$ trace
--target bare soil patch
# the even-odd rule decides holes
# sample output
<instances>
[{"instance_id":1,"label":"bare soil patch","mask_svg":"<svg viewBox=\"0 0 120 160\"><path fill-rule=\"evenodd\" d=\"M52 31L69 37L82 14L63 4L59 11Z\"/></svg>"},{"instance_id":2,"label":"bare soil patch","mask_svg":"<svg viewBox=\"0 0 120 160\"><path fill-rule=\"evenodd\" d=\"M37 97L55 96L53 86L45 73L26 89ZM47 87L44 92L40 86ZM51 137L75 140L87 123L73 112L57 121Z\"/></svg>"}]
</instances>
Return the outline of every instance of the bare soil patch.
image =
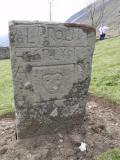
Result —
<instances>
[{"instance_id":1,"label":"bare soil patch","mask_svg":"<svg viewBox=\"0 0 120 160\"><path fill-rule=\"evenodd\" d=\"M16 140L15 131L15 119L11 116L5 116L0 118L0 160L94 160L97 155L111 148L120 147L120 107L119 105L108 102L103 99L92 96L89 96L87 105L86 110L85 124L84 125L87 133L83 132L81 136L81 129L79 126L75 126L73 130L71 130L53 135L42 136L29 139L20 140ZM80 151L79 147L83 141L87 146L87 150L83 152Z\"/></svg>"}]
</instances>

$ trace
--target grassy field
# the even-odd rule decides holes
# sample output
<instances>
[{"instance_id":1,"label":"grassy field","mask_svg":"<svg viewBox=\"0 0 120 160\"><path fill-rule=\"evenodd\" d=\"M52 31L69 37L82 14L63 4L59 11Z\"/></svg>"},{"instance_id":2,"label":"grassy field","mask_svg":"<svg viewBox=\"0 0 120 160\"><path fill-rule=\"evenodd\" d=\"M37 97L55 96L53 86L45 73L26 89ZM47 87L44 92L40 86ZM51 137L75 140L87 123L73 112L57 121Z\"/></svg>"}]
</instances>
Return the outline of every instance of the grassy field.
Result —
<instances>
[{"instance_id":1,"label":"grassy field","mask_svg":"<svg viewBox=\"0 0 120 160\"><path fill-rule=\"evenodd\" d=\"M11 76L10 61L8 60L1 60L0 63L0 115L3 114L10 112L12 112L13 111L12 106L12 89Z\"/></svg>"},{"instance_id":2,"label":"grassy field","mask_svg":"<svg viewBox=\"0 0 120 160\"><path fill-rule=\"evenodd\" d=\"M93 60L93 65L92 78L90 87L89 92L90 92L97 96L103 97L111 101L116 102L119 104L120 104L120 37L116 38L108 39L103 41L99 41L96 43L96 47Z\"/></svg>"}]
</instances>

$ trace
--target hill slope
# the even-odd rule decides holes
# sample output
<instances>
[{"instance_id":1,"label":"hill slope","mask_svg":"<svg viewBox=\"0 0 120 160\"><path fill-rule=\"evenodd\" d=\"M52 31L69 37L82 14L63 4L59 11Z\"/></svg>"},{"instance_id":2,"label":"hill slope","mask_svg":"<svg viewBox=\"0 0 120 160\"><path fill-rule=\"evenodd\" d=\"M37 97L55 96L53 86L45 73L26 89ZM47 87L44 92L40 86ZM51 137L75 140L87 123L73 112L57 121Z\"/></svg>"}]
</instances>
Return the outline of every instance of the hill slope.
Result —
<instances>
[{"instance_id":1,"label":"hill slope","mask_svg":"<svg viewBox=\"0 0 120 160\"><path fill-rule=\"evenodd\" d=\"M105 11L104 16L102 22L103 24L108 26L109 28L110 26L109 33L110 34L120 34L120 0L105 0ZM88 8L85 8L71 16L67 21L67 22L76 23L83 23L90 24L90 21L88 15L87 17L88 12ZM100 9L101 5L101 0L97 0L96 3L97 12L96 13L96 17L97 17L99 13L98 10Z\"/></svg>"},{"instance_id":2,"label":"hill slope","mask_svg":"<svg viewBox=\"0 0 120 160\"><path fill-rule=\"evenodd\" d=\"M113 38L102 41L97 42L93 60L93 65L92 78L90 88L90 92L98 96L101 96L115 102L118 102L120 105L120 37L116 38Z\"/></svg>"}]
</instances>

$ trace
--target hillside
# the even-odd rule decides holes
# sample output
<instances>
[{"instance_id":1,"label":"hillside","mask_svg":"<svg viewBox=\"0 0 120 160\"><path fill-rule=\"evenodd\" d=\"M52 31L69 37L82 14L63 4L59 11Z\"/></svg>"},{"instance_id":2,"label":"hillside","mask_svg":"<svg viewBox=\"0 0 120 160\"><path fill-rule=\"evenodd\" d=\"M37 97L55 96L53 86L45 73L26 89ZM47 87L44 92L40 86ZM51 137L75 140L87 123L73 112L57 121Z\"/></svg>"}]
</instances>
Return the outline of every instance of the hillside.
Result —
<instances>
[{"instance_id":1,"label":"hillside","mask_svg":"<svg viewBox=\"0 0 120 160\"><path fill-rule=\"evenodd\" d=\"M116 102L120 104L120 37L116 38L113 38L102 41L98 41L96 44L95 53L94 51L93 65L92 78L91 82L90 89L89 91L95 95L108 99L111 101Z\"/></svg>"},{"instance_id":2,"label":"hillside","mask_svg":"<svg viewBox=\"0 0 120 160\"><path fill-rule=\"evenodd\" d=\"M112 34L116 35L120 34L120 0L105 0L105 11L104 16L102 22L103 24L108 26L109 27L110 27L109 31L109 35L114 35ZM88 8L85 8L81 10L70 17L67 21L67 22L74 23L72 22L77 23L83 23L90 24L90 21L87 15L88 11ZM97 0L96 3L96 10L97 12L95 13L97 18L98 15L100 13L98 12L101 7L101 0Z\"/></svg>"}]
</instances>

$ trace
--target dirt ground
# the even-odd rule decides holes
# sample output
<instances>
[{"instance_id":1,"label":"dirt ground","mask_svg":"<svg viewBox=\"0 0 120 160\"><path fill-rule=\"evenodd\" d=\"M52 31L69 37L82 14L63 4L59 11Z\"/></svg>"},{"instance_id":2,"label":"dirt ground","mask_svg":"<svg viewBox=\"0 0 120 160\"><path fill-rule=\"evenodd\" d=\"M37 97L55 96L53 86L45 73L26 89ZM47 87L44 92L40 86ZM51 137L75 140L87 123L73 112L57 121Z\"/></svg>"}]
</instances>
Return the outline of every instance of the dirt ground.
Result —
<instances>
[{"instance_id":1,"label":"dirt ground","mask_svg":"<svg viewBox=\"0 0 120 160\"><path fill-rule=\"evenodd\" d=\"M84 126L86 130L86 133L82 133L82 137L80 133L80 129L77 125L73 130L68 131L64 133L59 133L54 135L35 137L35 138L20 140L16 140L15 133L15 120L12 115L5 116L0 118L0 160L94 160L97 155L111 148L120 147L120 106L106 101L100 98L97 98L93 96L89 96L86 109L86 113L85 122ZM79 148L82 142L86 143L87 146L86 151L81 152L80 148Z\"/></svg>"}]
</instances>

